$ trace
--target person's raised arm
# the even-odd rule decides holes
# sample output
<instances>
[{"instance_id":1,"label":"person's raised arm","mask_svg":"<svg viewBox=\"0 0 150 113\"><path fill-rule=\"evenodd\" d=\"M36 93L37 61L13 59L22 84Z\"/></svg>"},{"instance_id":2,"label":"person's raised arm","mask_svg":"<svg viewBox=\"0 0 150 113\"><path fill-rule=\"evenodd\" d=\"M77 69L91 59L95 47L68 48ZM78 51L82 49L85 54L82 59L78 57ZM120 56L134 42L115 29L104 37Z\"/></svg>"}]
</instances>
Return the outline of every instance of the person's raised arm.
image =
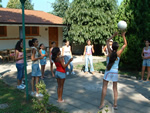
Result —
<instances>
[{"instance_id":1,"label":"person's raised arm","mask_svg":"<svg viewBox=\"0 0 150 113\"><path fill-rule=\"evenodd\" d=\"M95 52L94 49L94 45L92 45L92 52L94 53Z\"/></svg>"},{"instance_id":2,"label":"person's raised arm","mask_svg":"<svg viewBox=\"0 0 150 113\"><path fill-rule=\"evenodd\" d=\"M72 57L70 60L66 63L68 64L64 64L64 58L62 56L60 59L60 62L63 68L66 68L70 63L73 59Z\"/></svg>"},{"instance_id":3,"label":"person's raised arm","mask_svg":"<svg viewBox=\"0 0 150 113\"><path fill-rule=\"evenodd\" d=\"M108 54L111 54L112 51L109 44L110 40L115 37L118 33L119 32L115 32L111 37L106 40L107 47L108 51Z\"/></svg>"},{"instance_id":4,"label":"person's raised arm","mask_svg":"<svg viewBox=\"0 0 150 113\"><path fill-rule=\"evenodd\" d=\"M122 34L121 34L123 38L124 42L124 44L121 49L117 52L118 57L120 57L122 53L126 47L127 45L127 41L125 35L126 32L122 32Z\"/></svg>"}]
</instances>

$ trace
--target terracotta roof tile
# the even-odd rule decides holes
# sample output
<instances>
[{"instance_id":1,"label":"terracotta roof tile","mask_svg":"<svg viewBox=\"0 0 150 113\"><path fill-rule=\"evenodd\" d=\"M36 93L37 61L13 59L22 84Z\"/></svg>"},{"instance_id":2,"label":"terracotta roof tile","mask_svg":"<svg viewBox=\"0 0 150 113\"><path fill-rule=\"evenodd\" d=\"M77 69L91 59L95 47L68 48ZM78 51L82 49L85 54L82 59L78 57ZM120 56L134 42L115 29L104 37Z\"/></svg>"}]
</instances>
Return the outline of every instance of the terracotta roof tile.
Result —
<instances>
[{"instance_id":1,"label":"terracotta roof tile","mask_svg":"<svg viewBox=\"0 0 150 113\"><path fill-rule=\"evenodd\" d=\"M63 24L63 19L57 16L41 11L31 10L25 10L25 23L32 24L32 23L47 24ZM20 9L14 9L4 8L0 8L0 22L5 23L22 23L22 10Z\"/></svg>"}]
</instances>

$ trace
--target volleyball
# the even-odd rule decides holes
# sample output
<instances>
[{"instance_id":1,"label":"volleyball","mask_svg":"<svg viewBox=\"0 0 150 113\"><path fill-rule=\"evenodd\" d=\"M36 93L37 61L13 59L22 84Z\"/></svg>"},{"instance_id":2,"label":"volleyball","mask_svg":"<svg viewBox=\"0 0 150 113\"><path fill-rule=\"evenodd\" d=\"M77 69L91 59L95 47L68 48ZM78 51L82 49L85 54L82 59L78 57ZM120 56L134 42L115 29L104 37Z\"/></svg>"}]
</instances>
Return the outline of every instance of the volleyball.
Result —
<instances>
[{"instance_id":1,"label":"volleyball","mask_svg":"<svg viewBox=\"0 0 150 113\"><path fill-rule=\"evenodd\" d=\"M121 30L125 30L127 27L127 23L124 21L119 21L118 24L118 28Z\"/></svg>"}]
</instances>

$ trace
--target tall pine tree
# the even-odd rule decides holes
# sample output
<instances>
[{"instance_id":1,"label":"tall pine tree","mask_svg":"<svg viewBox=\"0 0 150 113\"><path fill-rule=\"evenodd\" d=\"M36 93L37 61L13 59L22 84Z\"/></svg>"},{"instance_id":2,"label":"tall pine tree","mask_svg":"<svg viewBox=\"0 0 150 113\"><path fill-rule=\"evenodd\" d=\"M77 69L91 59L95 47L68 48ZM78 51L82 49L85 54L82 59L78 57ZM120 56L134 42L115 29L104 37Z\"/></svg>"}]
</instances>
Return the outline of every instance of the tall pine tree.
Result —
<instances>
[{"instance_id":1,"label":"tall pine tree","mask_svg":"<svg viewBox=\"0 0 150 113\"><path fill-rule=\"evenodd\" d=\"M8 5L7 3L7 8L21 9L22 7L20 0L9 0ZM32 4L31 4L29 0L26 0L25 5L25 9L32 10L34 9Z\"/></svg>"},{"instance_id":2,"label":"tall pine tree","mask_svg":"<svg viewBox=\"0 0 150 113\"><path fill-rule=\"evenodd\" d=\"M115 16L117 9L117 4L116 0L74 0L71 5L69 9L66 12L64 20L65 20L65 24L71 25L70 26L70 30L69 28L68 35L69 39L79 43L85 43L86 40L89 39L100 44L104 44L107 38L114 32L115 24Z\"/></svg>"}]
</instances>

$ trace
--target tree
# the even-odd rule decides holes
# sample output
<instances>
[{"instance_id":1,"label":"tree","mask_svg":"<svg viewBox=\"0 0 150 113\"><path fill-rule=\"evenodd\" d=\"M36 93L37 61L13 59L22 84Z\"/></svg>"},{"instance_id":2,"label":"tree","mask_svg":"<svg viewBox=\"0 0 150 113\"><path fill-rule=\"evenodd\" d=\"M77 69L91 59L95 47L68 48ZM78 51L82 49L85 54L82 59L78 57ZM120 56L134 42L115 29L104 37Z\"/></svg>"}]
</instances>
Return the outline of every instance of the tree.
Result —
<instances>
[{"instance_id":1,"label":"tree","mask_svg":"<svg viewBox=\"0 0 150 113\"><path fill-rule=\"evenodd\" d=\"M150 1L148 0L124 0L121 4L116 15L116 23L121 20L125 20L127 22L128 26L126 36L128 44L128 45L123 54L121 57L120 67L123 69L137 70L141 70L141 66L142 62L141 53L144 46L145 46L144 41L144 40L149 38L150 34L150 13ZM120 42L119 43L123 42L123 39L119 37L115 39Z\"/></svg>"},{"instance_id":2,"label":"tree","mask_svg":"<svg viewBox=\"0 0 150 113\"><path fill-rule=\"evenodd\" d=\"M21 9L22 7L20 0L9 0L8 5L7 3L7 8ZM33 6L30 2L29 0L26 0L25 5L25 9L32 10L33 10Z\"/></svg>"},{"instance_id":3,"label":"tree","mask_svg":"<svg viewBox=\"0 0 150 113\"><path fill-rule=\"evenodd\" d=\"M2 1L3 0L0 0L0 4ZM1 3L0 6L1 7L2 7Z\"/></svg>"},{"instance_id":4,"label":"tree","mask_svg":"<svg viewBox=\"0 0 150 113\"><path fill-rule=\"evenodd\" d=\"M68 8L70 3L69 4L69 0L56 0L53 4L52 2L52 6L54 10L53 10L52 14L53 14L60 17L64 17L65 13Z\"/></svg>"},{"instance_id":5,"label":"tree","mask_svg":"<svg viewBox=\"0 0 150 113\"><path fill-rule=\"evenodd\" d=\"M68 25L70 25L70 27L68 30L68 38L73 41L76 42L81 43L85 43L87 39L89 39L100 44L104 44L107 38L111 35L114 30L115 19L115 15L117 10L117 4L116 0L74 0L71 5L68 9L65 14L64 23Z\"/></svg>"}]
</instances>

